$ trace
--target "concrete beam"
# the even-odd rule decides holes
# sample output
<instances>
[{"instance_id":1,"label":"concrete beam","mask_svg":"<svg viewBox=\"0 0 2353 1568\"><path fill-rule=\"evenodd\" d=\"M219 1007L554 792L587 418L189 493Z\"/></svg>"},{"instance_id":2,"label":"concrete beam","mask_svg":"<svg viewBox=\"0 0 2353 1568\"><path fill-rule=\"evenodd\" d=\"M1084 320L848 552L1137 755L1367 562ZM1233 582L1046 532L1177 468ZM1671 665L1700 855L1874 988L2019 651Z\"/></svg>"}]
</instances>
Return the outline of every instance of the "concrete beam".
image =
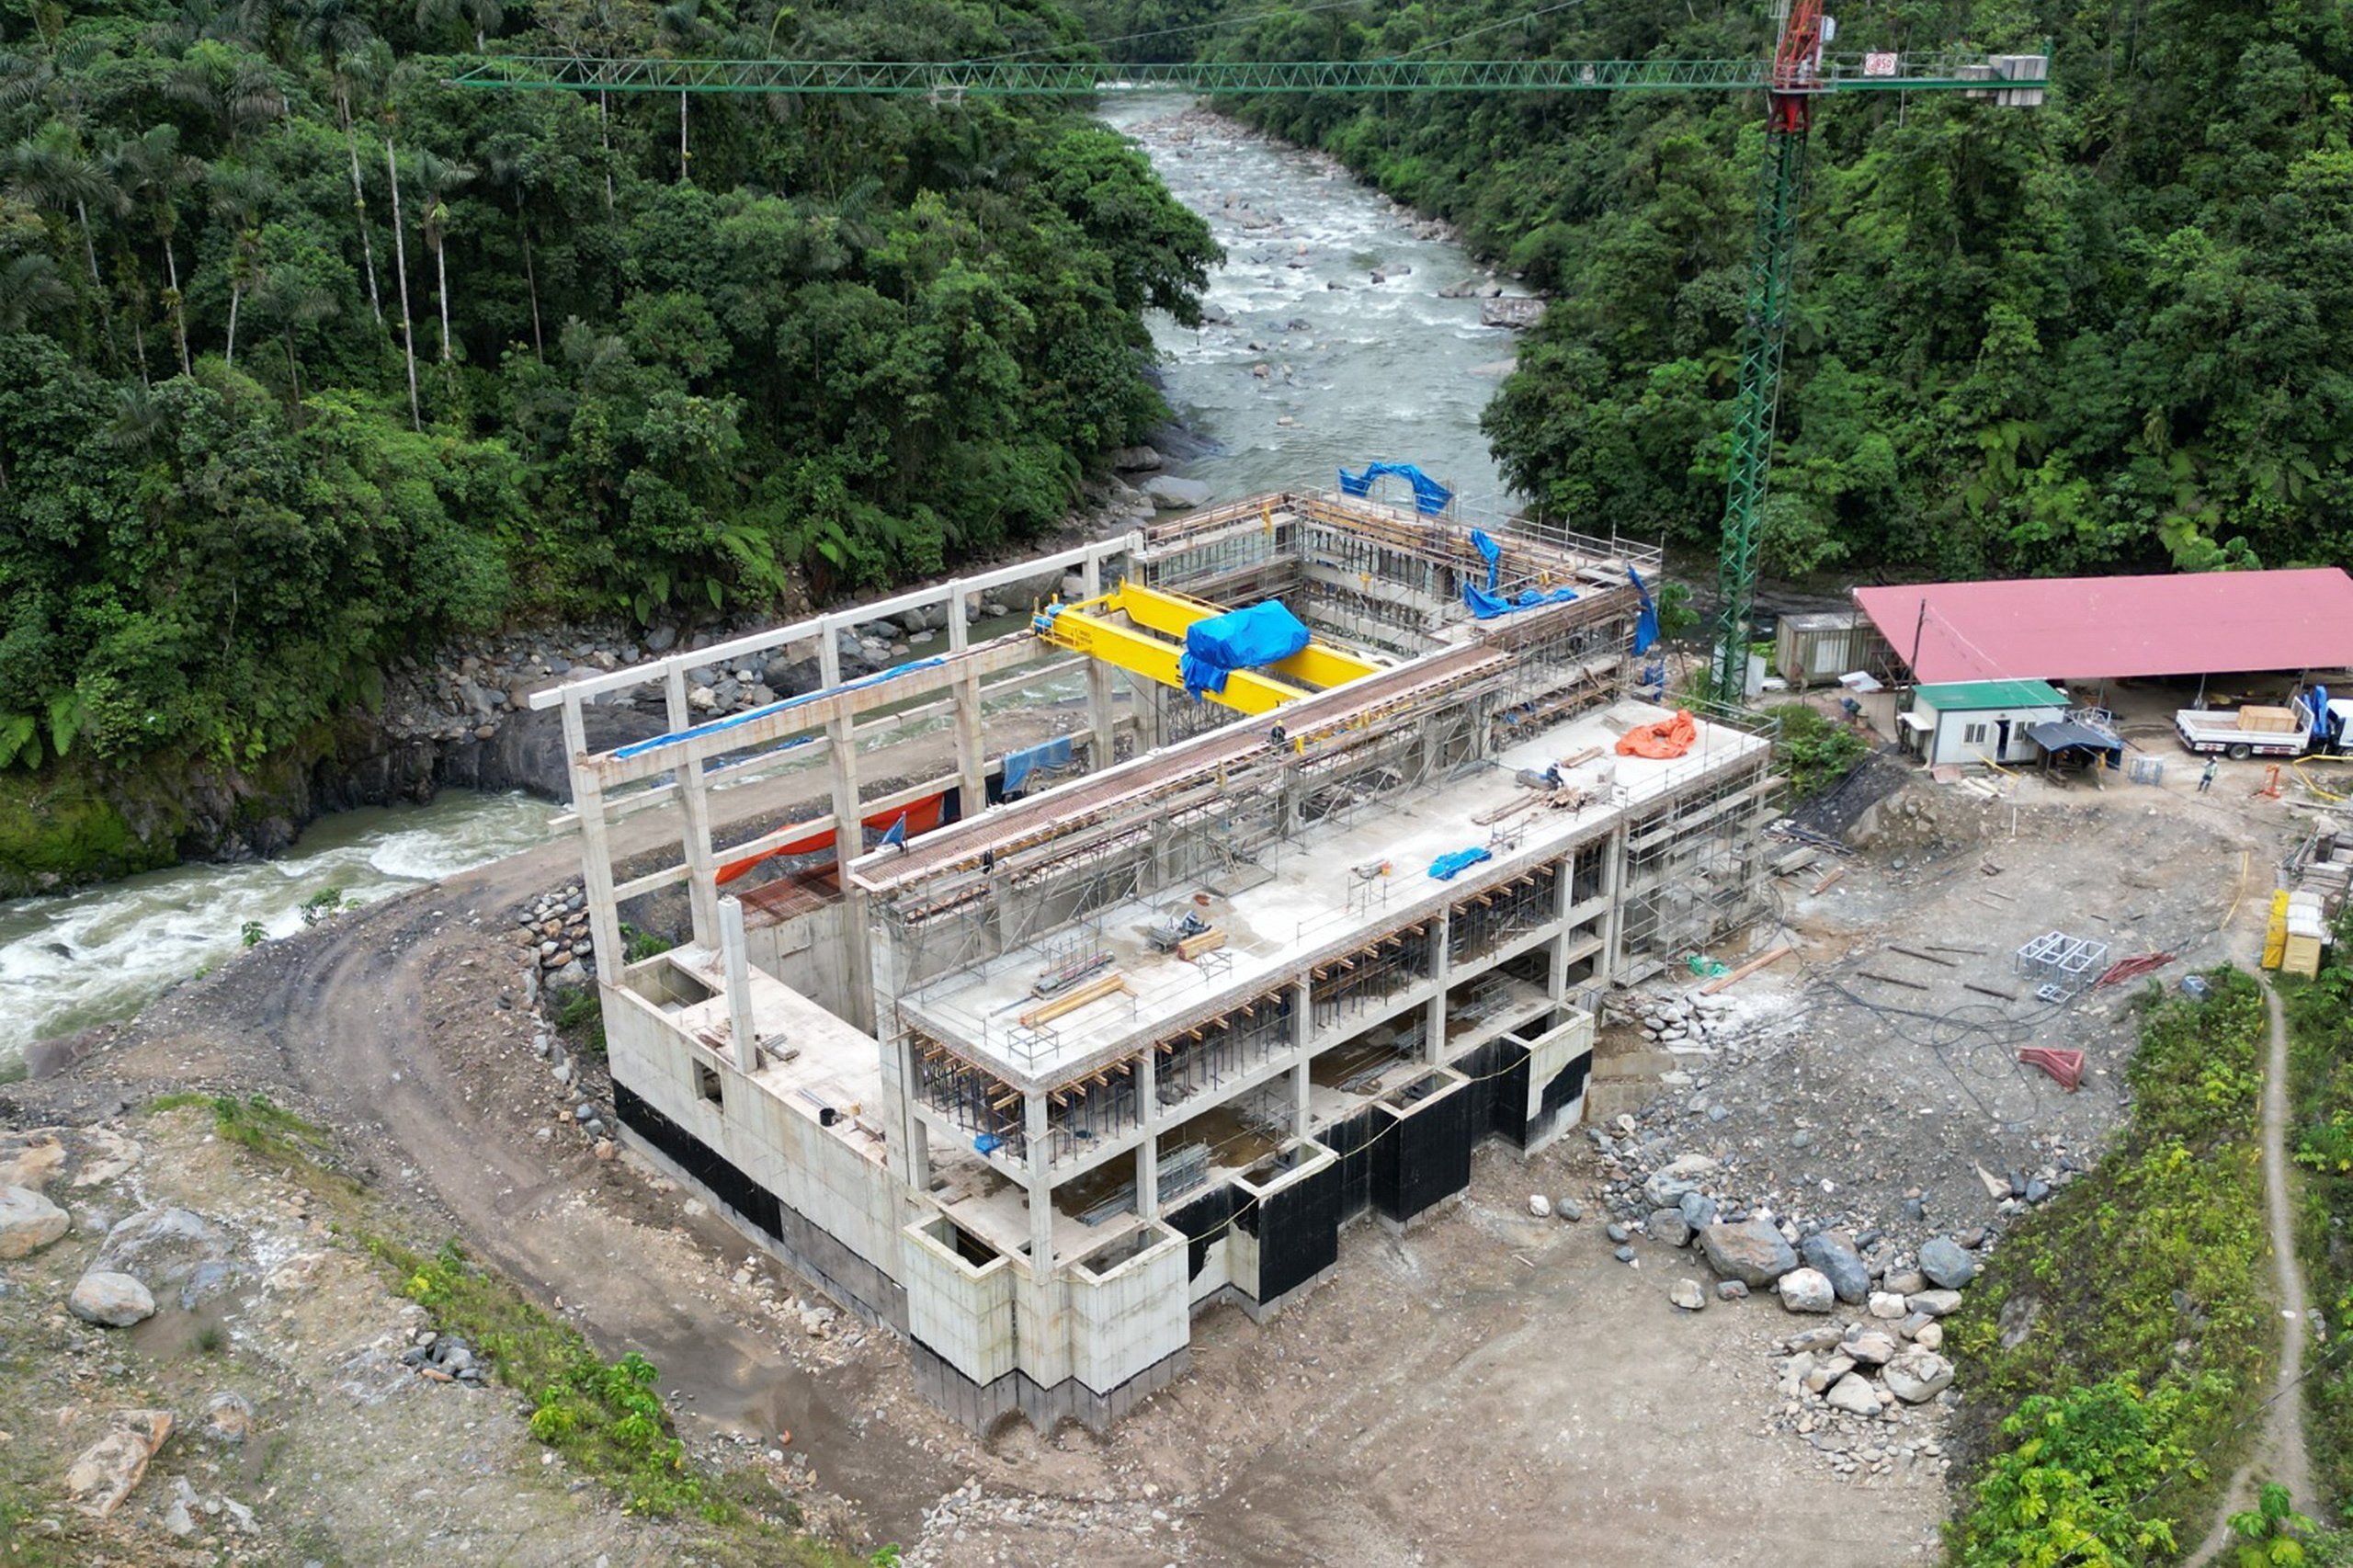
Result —
<instances>
[{"instance_id":1,"label":"concrete beam","mask_svg":"<svg viewBox=\"0 0 2353 1568\"><path fill-rule=\"evenodd\" d=\"M946 600L952 606L951 627L961 618L964 597L1038 576L1124 555L1141 548L1142 535L1131 533L1015 563L994 571L909 591L892 597L699 649L680 651L654 660L532 693L528 700L534 710L663 679L674 666L679 672L797 642L817 640L847 624L891 617Z\"/></svg>"}]
</instances>

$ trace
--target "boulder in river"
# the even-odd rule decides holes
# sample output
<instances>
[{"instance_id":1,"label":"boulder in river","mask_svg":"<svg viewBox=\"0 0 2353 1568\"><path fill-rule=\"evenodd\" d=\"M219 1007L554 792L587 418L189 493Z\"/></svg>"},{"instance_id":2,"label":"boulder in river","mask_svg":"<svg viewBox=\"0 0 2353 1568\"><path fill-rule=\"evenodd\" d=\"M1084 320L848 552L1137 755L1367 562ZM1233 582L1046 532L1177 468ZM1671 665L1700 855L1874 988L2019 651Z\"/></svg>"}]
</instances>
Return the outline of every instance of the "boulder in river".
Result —
<instances>
[{"instance_id":1,"label":"boulder in river","mask_svg":"<svg viewBox=\"0 0 2353 1568\"><path fill-rule=\"evenodd\" d=\"M1161 454L1151 445L1140 445L1120 448L1111 453L1111 466L1121 473L1154 471L1162 467L1164 460Z\"/></svg>"},{"instance_id":2,"label":"boulder in river","mask_svg":"<svg viewBox=\"0 0 2353 1568\"><path fill-rule=\"evenodd\" d=\"M1483 302L1481 310L1481 325L1522 330L1533 326L1543 314L1546 301L1532 297L1490 298Z\"/></svg>"},{"instance_id":3,"label":"boulder in river","mask_svg":"<svg viewBox=\"0 0 2353 1568\"><path fill-rule=\"evenodd\" d=\"M1178 510L1200 506L1207 504L1212 493L1211 487L1204 483L1156 473L1141 486L1143 494L1162 510Z\"/></svg>"}]
</instances>

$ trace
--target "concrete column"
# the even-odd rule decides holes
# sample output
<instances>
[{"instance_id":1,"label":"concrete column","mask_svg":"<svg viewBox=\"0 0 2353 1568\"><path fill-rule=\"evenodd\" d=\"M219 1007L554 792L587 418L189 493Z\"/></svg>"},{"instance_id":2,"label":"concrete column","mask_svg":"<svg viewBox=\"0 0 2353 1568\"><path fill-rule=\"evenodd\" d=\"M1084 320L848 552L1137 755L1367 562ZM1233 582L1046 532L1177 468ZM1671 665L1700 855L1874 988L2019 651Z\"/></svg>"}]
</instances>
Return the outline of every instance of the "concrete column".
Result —
<instances>
[{"instance_id":1,"label":"concrete column","mask_svg":"<svg viewBox=\"0 0 2353 1568\"><path fill-rule=\"evenodd\" d=\"M1574 903L1573 889L1576 851L1573 849L1556 866L1557 875L1552 914L1553 931L1550 944L1548 970L1548 995L1556 1003L1563 996L1566 982L1567 954L1570 944L1566 916Z\"/></svg>"},{"instance_id":2,"label":"concrete column","mask_svg":"<svg viewBox=\"0 0 2353 1568\"><path fill-rule=\"evenodd\" d=\"M840 625L835 617L827 616L818 619L818 656L821 687L830 687L839 685L842 679L840 652L838 638Z\"/></svg>"},{"instance_id":3,"label":"concrete column","mask_svg":"<svg viewBox=\"0 0 2353 1568\"><path fill-rule=\"evenodd\" d=\"M718 901L718 927L725 994L734 1061L738 1070L748 1074L757 1072L763 1062L751 1002L742 904L738 899L730 897Z\"/></svg>"},{"instance_id":4,"label":"concrete column","mask_svg":"<svg viewBox=\"0 0 2353 1568\"><path fill-rule=\"evenodd\" d=\"M1157 1194L1157 1133L1154 1127L1157 1119L1156 1074L1157 1046L1146 1045L1141 1055L1135 1076L1144 1134L1136 1153L1136 1187L1138 1213L1146 1220L1157 1219L1161 1213Z\"/></svg>"},{"instance_id":5,"label":"concrete column","mask_svg":"<svg viewBox=\"0 0 2353 1568\"><path fill-rule=\"evenodd\" d=\"M827 722L826 733L837 864L844 868L864 851L854 720L836 717ZM843 994L857 1016L847 1020L871 1033L875 1028L872 956L866 894L845 876L841 879L843 901L845 986Z\"/></svg>"},{"instance_id":6,"label":"concrete column","mask_svg":"<svg viewBox=\"0 0 2353 1568\"><path fill-rule=\"evenodd\" d=\"M978 671L968 672L951 689L954 715L956 750L964 816L976 817L986 809L985 783L986 756L983 728L982 692Z\"/></svg>"},{"instance_id":7,"label":"concrete column","mask_svg":"<svg viewBox=\"0 0 2353 1568\"><path fill-rule=\"evenodd\" d=\"M966 595L963 579L953 579L947 586L948 624L946 628L949 653L961 653L969 646L970 630L966 616Z\"/></svg>"},{"instance_id":8,"label":"concrete column","mask_svg":"<svg viewBox=\"0 0 2353 1568\"><path fill-rule=\"evenodd\" d=\"M1112 767L1115 760L1115 710L1113 669L1101 659L1089 659L1086 665L1091 736L1090 771L1099 772ZM1103 591L1100 558L1091 553L1086 559L1081 572L1086 597L1097 597Z\"/></svg>"},{"instance_id":9,"label":"concrete column","mask_svg":"<svg viewBox=\"0 0 2353 1568\"><path fill-rule=\"evenodd\" d=\"M1432 928L1430 963L1435 990L1425 1012L1425 1039L1422 1058L1427 1063L1438 1063L1444 1061L1447 1010L1447 992L1450 971L1449 955L1451 908L1441 910Z\"/></svg>"},{"instance_id":10,"label":"concrete column","mask_svg":"<svg viewBox=\"0 0 2353 1568\"><path fill-rule=\"evenodd\" d=\"M625 957L619 931L608 835L601 784L593 772L583 769L574 773L574 809L582 835L584 887L590 921L591 937L600 980L607 984L619 984Z\"/></svg>"},{"instance_id":11,"label":"concrete column","mask_svg":"<svg viewBox=\"0 0 2353 1568\"><path fill-rule=\"evenodd\" d=\"M1308 1136L1310 1123L1311 1061L1307 1048L1312 1030L1312 1010L1309 982L1300 981L1292 988L1292 1045L1298 1060L1290 1072L1294 1137Z\"/></svg>"},{"instance_id":12,"label":"concrete column","mask_svg":"<svg viewBox=\"0 0 2353 1568\"><path fill-rule=\"evenodd\" d=\"M687 866L692 938L696 945L713 949L721 944L717 922L715 867L701 762L691 758L672 770L681 806L682 857ZM684 665L673 664L665 669L665 687L667 725L674 733L690 727L693 720L688 702Z\"/></svg>"},{"instance_id":13,"label":"concrete column","mask_svg":"<svg viewBox=\"0 0 2353 1568\"><path fill-rule=\"evenodd\" d=\"M1626 878L1627 832L1622 826L1612 831L1603 850L1602 881L1606 900L1602 924L1602 943L1597 978L1606 982L1614 980L1622 968L1622 901Z\"/></svg>"},{"instance_id":14,"label":"concrete column","mask_svg":"<svg viewBox=\"0 0 2353 1568\"><path fill-rule=\"evenodd\" d=\"M1049 1174L1050 1153L1048 1103L1043 1092L1032 1092L1025 1096L1025 1126L1029 1147L1029 1176L1027 1192L1031 1221L1031 1260L1033 1279L1042 1286L1052 1278L1053 1264L1051 1183Z\"/></svg>"},{"instance_id":15,"label":"concrete column","mask_svg":"<svg viewBox=\"0 0 2353 1568\"><path fill-rule=\"evenodd\" d=\"M931 1181L926 1131L915 1109L919 1081L912 1036L904 1036L881 1051L882 1085L891 1142L885 1162L912 1192L928 1191Z\"/></svg>"}]
</instances>

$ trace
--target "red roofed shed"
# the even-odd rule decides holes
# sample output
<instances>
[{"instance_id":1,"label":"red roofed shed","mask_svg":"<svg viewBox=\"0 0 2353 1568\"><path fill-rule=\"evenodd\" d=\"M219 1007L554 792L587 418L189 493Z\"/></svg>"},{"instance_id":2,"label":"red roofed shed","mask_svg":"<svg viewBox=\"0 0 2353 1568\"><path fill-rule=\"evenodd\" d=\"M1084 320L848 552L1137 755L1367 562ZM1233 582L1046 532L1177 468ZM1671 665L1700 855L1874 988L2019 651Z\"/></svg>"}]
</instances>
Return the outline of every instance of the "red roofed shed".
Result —
<instances>
[{"instance_id":1,"label":"red roofed shed","mask_svg":"<svg viewBox=\"0 0 2353 1568\"><path fill-rule=\"evenodd\" d=\"M2310 569L1996 581L1856 588L1852 597L1915 683L1933 683L2015 678L2068 681L2333 669L2353 666L2353 578L2336 567Z\"/></svg>"}]
</instances>

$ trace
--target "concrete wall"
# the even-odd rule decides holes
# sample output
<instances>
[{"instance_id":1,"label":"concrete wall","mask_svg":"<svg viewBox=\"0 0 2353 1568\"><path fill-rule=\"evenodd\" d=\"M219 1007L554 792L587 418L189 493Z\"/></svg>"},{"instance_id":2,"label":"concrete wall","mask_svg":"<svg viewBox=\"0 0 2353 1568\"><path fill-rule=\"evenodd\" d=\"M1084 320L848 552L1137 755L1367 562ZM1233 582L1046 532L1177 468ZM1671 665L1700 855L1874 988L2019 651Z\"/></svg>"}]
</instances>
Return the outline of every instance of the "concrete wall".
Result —
<instances>
[{"instance_id":1,"label":"concrete wall","mask_svg":"<svg viewBox=\"0 0 2353 1568\"><path fill-rule=\"evenodd\" d=\"M816 1121L790 1108L718 1058L691 1045L659 1011L628 989L603 986L609 1064L615 1080L773 1196L788 1213L786 1243L795 1264L845 1293L865 1313L904 1329L906 1321L901 1230L904 1190L888 1171ZM722 1104L714 1106L697 1090L697 1066L714 1069L722 1089Z\"/></svg>"},{"instance_id":2,"label":"concrete wall","mask_svg":"<svg viewBox=\"0 0 2353 1568\"><path fill-rule=\"evenodd\" d=\"M1578 1058L1589 1058L1593 1051L1596 1027L1595 1016L1578 1010L1569 1020L1526 1041L1529 1053L1527 1113L1528 1130L1525 1150L1531 1154L1550 1143L1582 1119L1584 1096L1582 1092L1547 1112L1543 1105L1548 1086Z\"/></svg>"},{"instance_id":3,"label":"concrete wall","mask_svg":"<svg viewBox=\"0 0 2353 1568\"><path fill-rule=\"evenodd\" d=\"M955 1222L943 1214L902 1228L908 1309L907 1331L970 1381L985 1385L1014 1370L1017 1362L1014 1272L1010 1259L1001 1255L977 1266L960 1254L955 1244Z\"/></svg>"},{"instance_id":4,"label":"concrete wall","mask_svg":"<svg viewBox=\"0 0 2353 1568\"><path fill-rule=\"evenodd\" d=\"M1189 1346L1189 1311L1184 1286L1188 1262L1188 1239L1169 1226L1148 1221L1142 1235L1107 1250L1117 1261L1082 1258L1064 1273L1071 1375L1097 1393L1112 1391Z\"/></svg>"}]
</instances>

